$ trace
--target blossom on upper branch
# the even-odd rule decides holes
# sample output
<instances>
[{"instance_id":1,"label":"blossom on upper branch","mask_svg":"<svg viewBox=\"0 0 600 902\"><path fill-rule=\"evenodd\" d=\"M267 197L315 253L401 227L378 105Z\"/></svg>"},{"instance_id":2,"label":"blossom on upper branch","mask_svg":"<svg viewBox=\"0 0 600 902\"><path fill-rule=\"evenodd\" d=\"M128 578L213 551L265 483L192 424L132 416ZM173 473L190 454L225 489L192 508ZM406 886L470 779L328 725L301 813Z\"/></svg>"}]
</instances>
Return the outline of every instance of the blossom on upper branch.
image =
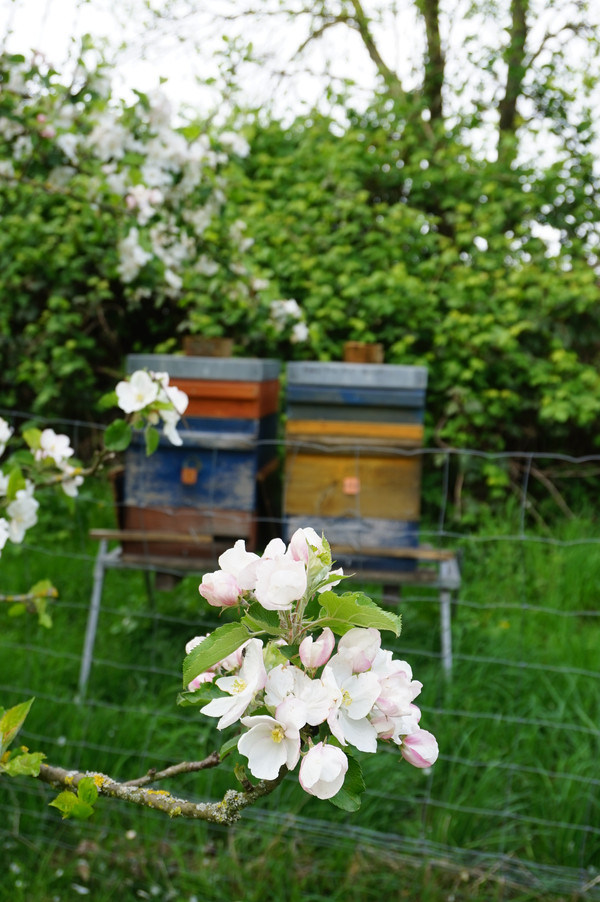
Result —
<instances>
[{"instance_id":1,"label":"blossom on upper branch","mask_svg":"<svg viewBox=\"0 0 600 902\"><path fill-rule=\"evenodd\" d=\"M127 414L138 414L134 419L134 425L140 425L144 418L152 427L162 422L165 435L173 445L182 445L182 439L176 428L189 403L188 395L176 386L169 384L169 377L167 373L156 373L138 369L126 380L121 381L116 385L117 404Z\"/></svg>"},{"instance_id":2,"label":"blossom on upper branch","mask_svg":"<svg viewBox=\"0 0 600 902\"><path fill-rule=\"evenodd\" d=\"M11 437L13 433L13 429L9 425L7 421L0 417L0 456L2 455L5 449L7 443Z\"/></svg>"},{"instance_id":3,"label":"blossom on upper branch","mask_svg":"<svg viewBox=\"0 0 600 902\"><path fill-rule=\"evenodd\" d=\"M132 374L128 380L120 381L115 388L119 407L128 414L142 410L152 404L158 398L159 385L146 371L138 370Z\"/></svg>"}]
</instances>

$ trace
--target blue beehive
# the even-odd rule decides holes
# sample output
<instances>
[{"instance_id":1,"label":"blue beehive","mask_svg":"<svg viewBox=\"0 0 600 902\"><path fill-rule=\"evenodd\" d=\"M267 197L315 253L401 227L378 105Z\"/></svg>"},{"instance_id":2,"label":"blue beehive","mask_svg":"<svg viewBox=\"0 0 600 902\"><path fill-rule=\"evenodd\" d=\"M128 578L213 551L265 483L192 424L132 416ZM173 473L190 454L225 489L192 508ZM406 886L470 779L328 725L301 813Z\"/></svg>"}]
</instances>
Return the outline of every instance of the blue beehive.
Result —
<instances>
[{"instance_id":1,"label":"blue beehive","mask_svg":"<svg viewBox=\"0 0 600 902\"><path fill-rule=\"evenodd\" d=\"M256 544L260 502L260 487L270 472L275 469L277 458L277 434L280 363L274 360L184 357L172 355L130 355L127 359L128 373L142 368L169 373L170 382L189 394L190 403L178 430L184 444L176 447L163 437L155 454L147 458L141 434L137 436L126 454L124 492L124 524L126 529L180 534L182 540L165 548L153 547L157 554L199 554L198 545L185 546L185 535L210 535L212 551L220 544L231 545L231 538L245 538L249 548Z\"/></svg>"}]
</instances>

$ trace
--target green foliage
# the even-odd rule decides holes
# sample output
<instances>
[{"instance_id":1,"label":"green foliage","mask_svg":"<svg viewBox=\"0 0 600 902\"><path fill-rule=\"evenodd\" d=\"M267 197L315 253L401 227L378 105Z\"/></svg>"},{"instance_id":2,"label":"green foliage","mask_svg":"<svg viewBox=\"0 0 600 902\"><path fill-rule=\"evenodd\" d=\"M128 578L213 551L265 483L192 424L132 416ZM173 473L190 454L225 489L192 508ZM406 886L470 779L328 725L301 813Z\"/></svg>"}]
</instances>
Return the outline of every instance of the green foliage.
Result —
<instances>
[{"instance_id":1,"label":"green foliage","mask_svg":"<svg viewBox=\"0 0 600 902\"><path fill-rule=\"evenodd\" d=\"M123 419L120 418L113 421L106 429L104 435L104 443L107 450L116 452L126 450L131 442L132 438L132 433L131 426Z\"/></svg>"},{"instance_id":2,"label":"green foliage","mask_svg":"<svg viewBox=\"0 0 600 902\"><path fill-rule=\"evenodd\" d=\"M32 698L27 701L22 703L7 710L0 708L0 758L4 754L13 741L20 730L28 714L34 699Z\"/></svg>"},{"instance_id":3,"label":"green foliage","mask_svg":"<svg viewBox=\"0 0 600 902\"><path fill-rule=\"evenodd\" d=\"M215 630L198 645L186 656L183 666L183 681L186 686L199 675L235 651L245 642L249 639L249 634L246 628L240 623L228 623Z\"/></svg>"},{"instance_id":4,"label":"green foliage","mask_svg":"<svg viewBox=\"0 0 600 902\"><path fill-rule=\"evenodd\" d=\"M333 805L347 812L355 812L360 808L361 802L361 796L365 789L365 783L363 777L361 768L357 760L353 756L348 756L348 769L344 779L344 784L338 793L329 800Z\"/></svg>"},{"instance_id":5,"label":"green foliage","mask_svg":"<svg viewBox=\"0 0 600 902\"><path fill-rule=\"evenodd\" d=\"M161 92L139 93L131 105L112 97L106 64L89 62L100 54L82 55L75 84L38 60L2 54L0 58L0 202L3 217L0 238L0 357L3 363L0 384L5 405L88 417L98 397L121 371L123 355L175 341L178 328L220 335L231 320L244 333L248 319L258 315L251 290L251 274L240 264L240 248L246 240L243 224L225 215L222 170L227 160L226 145L208 138L205 125L197 119L175 128Z\"/></svg>"},{"instance_id":6,"label":"green foliage","mask_svg":"<svg viewBox=\"0 0 600 902\"><path fill-rule=\"evenodd\" d=\"M65 790L49 803L49 805L58 809L61 813L63 819L72 818L83 820L87 819L93 815L94 811L94 805L98 796L98 791L96 786L92 777L84 777L79 782L76 791Z\"/></svg>"},{"instance_id":7,"label":"green foliage","mask_svg":"<svg viewBox=\"0 0 600 902\"><path fill-rule=\"evenodd\" d=\"M42 762L46 756L40 752L31 753L24 747L19 749L9 752L0 763L0 773L4 773L11 777L24 776L30 776L37 777L39 773Z\"/></svg>"},{"instance_id":8,"label":"green foliage","mask_svg":"<svg viewBox=\"0 0 600 902\"><path fill-rule=\"evenodd\" d=\"M427 439L444 445L502 449L586 451L596 443L600 406L600 325L597 318L599 216L591 69L577 92L570 84L572 72L558 48L545 66L532 65L518 85L535 113L525 125L532 151L514 128L503 135L497 156L478 148L478 135L489 134L490 107L482 103L448 121L427 122L423 97L387 87L361 112L346 103L331 117L315 110L288 124L244 111L242 131L251 143L248 157L236 155L201 122L192 121L162 137L155 98L140 92L136 105L117 104L101 84L104 66L92 72L82 63L81 85L64 85L59 74L14 56L0 59L0 81L25 80L29 95L6 89L0 102L0 198L4 217L0 241L0 353L4 366L0 379L6 403L86 416L126 352L177 348L179 331L232 336L236 355L339 361L345 340L382 342L387 363L421 364L428 367ZM165 200L143 213L132 191L150 190L152 163L166 168L147 151L162 141L164 146L204 146L202 177L188 186L189 171L175 163L161 188ZM496 46L468 60L491 80L504 50ZM542 133L555 136L551 163L535 153ZM444 90L459 97L463 88L458 78Z\"/></svg>"},{"instance_id":9,"label":"green foliage","mask_svg":"<svg viewBox=\"0 0 600 902\"><path fill-rule=\"evenodd\" d=\"M399 636L401 631L401 617L381 608L367 596L360 592L348 593L339 596L333 592L327 591L321 594L319 598L322 607L319 620L320 625L327 627L339 635L343 635L354 627L372 628L385 631L391 631L395 636Z\"/></svg>"},{"instance_id":10,"label":"green foliage","mask_svg":"<svg viewBox=\"0 0 600 902\"><path fill-rule=\"evenodd\" d=\"M59 594L57 590L47 578L39 581L28 590L23 600L16 601L8 608L8 616L15 617L21 616L27 613L36 613L39 625L47 629L52 628L52 618L48 609L48 600L57 598ZM5 600L11 600L10 596Z\"/></svg>"},{"instance_id":11,"label":"green foliage","mask_svg":"<svg viewBox=\"0 0 600 902\"><path fill-rule=\"evenodd\" d=\"M41 763L45 756L41 753L30 753L26 746L15 750L8 749L16 737L26 719L34 699L32 698L27 701L7 710L0 708L0 773L11 777L22 776L38 776Z\"/></svg>"}]
</instances>

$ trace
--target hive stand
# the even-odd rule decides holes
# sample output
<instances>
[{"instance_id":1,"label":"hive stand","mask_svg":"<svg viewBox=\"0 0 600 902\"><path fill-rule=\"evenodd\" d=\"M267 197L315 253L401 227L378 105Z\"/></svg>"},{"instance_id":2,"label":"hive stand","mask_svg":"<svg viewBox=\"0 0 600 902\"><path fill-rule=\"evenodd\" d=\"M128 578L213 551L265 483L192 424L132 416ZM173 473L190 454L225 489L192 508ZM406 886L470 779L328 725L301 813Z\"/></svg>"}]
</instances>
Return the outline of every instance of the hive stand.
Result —
<instances>
[{"instance_id":1,"label":"hive stand","mask_svg":"<svg viewBox=\"0 0 600 902\"><path fill-rule=\"evenodd\" d=\"M84 701L92 665L95 642L101 606L105 572L110 569L143 570L145 574L165 572L175 575L200 574L217 566L217 557L225 549L217 546L210 535L184 536L172 533L125 530L107 530L95 529L89 535L100 543L94 566L93 583L79 674L77 700L80 704ZM357 552L352 547L336 546L333 550L337 562L348 566L346 571L359 581L381 583L387 596L391 588L400 589L404 586L426 586L439 591L441 645L441 660L444 673L449 679L452 669L451 607L453 596L460 588L461 578L456 554L451 551L421 548L397 549L394 553L399 559L408 558L423 566L411 571L363 569L351 566ZM152 548L163 548L177 542L196 544L203 557L166 556L153 553ZM135 547L135 543L143 543L145 553L123 553L123 547ZM110 541L119 541L119 545L109 550Z\"/></svg>"},{"instance_id":2,"label":"hive stand","mask_svg":"<svg viewBox=\"0 0 600 902\"><path fill-rule=\"evenodd\" d=\"M143 571L147 578L147 587L150 597L152 593L149 577L150 573L165 573L175 576L206 572L216 561L216 555L226 548L217 549L210 535L183 536L179 533L126 530L95 529L90 531L90 537L99 543L93 571L93 581L80 668L76 700L81 703L85 698L92 665L99 616L101 608L105 572L110 569ZM175 547L179 544L189 548L196 545L201 556L187 557L180 555L167 556L152 550ZM120 542L116 547L109 549L109 542ZM134 552L123 550L140 547L140 551Z\"/></svg>"}]
</instances>

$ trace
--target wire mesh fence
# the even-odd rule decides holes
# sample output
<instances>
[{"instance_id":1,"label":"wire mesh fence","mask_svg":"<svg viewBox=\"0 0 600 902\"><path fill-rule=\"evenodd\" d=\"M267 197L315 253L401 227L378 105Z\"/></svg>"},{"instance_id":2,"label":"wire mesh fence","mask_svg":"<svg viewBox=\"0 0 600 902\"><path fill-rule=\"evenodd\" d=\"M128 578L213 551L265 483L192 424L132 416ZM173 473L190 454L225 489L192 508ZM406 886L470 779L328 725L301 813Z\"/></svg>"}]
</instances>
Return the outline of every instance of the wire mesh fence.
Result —
<instances>
[{"instance_id":1,"label":"wire mesh fence","mask_svg":"<svg viewBox=\"0 0 600 902\"><path fill-rule=\"evenodd\" d=\"M419 454L423 462L423 513L419 529L419 543L453 550L460 558L461 587L452 600L452 674L444 672L439 621L440 589L407 580L400 590L361 573L361 586L378 601L399 608L405 624L401 637L386 645L408 661L424 687L420 700L424 726L437 735L442 754L430 772L410 770L392 745L364 762L367 790L361 811L351 817L303 796L294 777L286 778L276 797L246 813L241 824L227 833L213 826L200 843L197 829L107 800L91 823L62 823L48 804L52 792L32 781L12 781L0 798L4 850L21 839L33 844L52 840L56 847L76 851L88 842L102 850L134 834L151 848L176 848L190 874L213 841L234 842L239 866L248 868L259 844L292 840L340 853L340 857L313 859L313 865L342 873L356 854L391 863L412 863L470 875L471 880L495 879L543 897L551 893L600 898L600 696L599 639L600 540L593 504L600 471L600 454L583 458L535 453L490 454L468 449L397 449L397 455ZM220 740L198 715L175 705L186 640L219 624L200 602L196 586L207 561L181 568L155 564L151 548L136 568L106 570L85 701L78 696L98 543L89 539L90 528L113 528L119 520L114 498L106 485L85 488L74 505L49 498L45 514L24 545L4 549L2 591L14 592L47 575L60 589L52 630L37 629L29 620L4 616L0 633L0 690L5 707L33 695L37 699L23 734L27 746L44 751L50 762L130 779L178 760L204 757ZM228 782L217 772L185 777L168 787L175 795L217 799ZM85 444L92 445L95 426L76 422L56 424ZM260 515L273 533L281 526L277 517Z\"/></svg>"}]
</instances>

